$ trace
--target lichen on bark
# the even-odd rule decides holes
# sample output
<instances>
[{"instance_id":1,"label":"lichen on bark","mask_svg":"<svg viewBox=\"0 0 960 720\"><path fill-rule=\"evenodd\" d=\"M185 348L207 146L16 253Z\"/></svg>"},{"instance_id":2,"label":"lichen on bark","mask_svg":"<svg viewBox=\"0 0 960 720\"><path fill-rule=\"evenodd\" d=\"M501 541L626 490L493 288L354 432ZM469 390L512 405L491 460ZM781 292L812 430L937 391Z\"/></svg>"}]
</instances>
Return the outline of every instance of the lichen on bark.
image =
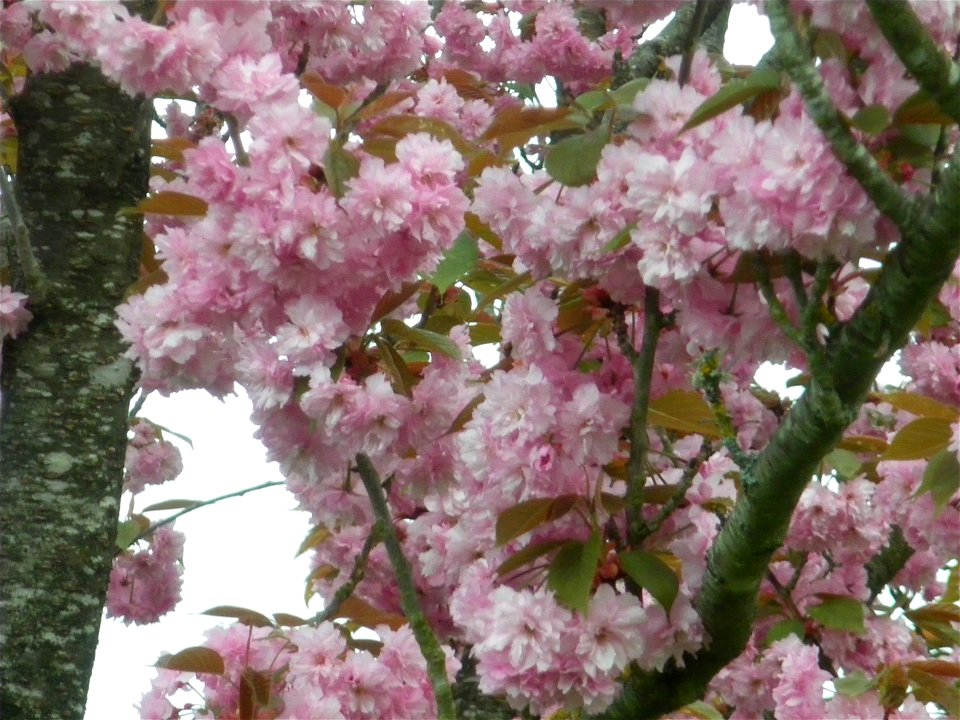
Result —
<instances>
[{"instance_id":1,"label":"lichen on bark","mask_svg":"<svg viewBox=\"0 0 960 720\"><path fill-rule=\"evenodd\" d=\"M123 361L124 346L113 322L116 307L137 275L143 230L141 216L117 214L145 197L149 172L149 101L128 96L92 67L75 65L62 73L32 76L10 105L19 136L19 162L15 195L48 289L45 299L32 305L33 320L22 336L4 343L0 411L0 533L0 715L4 720L82 718L114 547L127 429L127 414L135 376L131 363ZM104 368L114 368L110 382L103 382Z\"/></svg>"}]
</instances>

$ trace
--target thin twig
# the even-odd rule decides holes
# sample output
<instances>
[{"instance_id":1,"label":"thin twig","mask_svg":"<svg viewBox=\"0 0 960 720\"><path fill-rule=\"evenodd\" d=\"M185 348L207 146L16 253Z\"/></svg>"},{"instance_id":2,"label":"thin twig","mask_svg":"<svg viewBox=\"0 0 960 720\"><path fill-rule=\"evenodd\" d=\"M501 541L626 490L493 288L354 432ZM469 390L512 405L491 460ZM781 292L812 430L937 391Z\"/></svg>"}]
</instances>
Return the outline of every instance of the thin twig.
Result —
<instances>
[{"instance_id":1,"label":"thin twig","mask_svg":"<svg viewBox=\"0 0 960 720\"><path fill-rule=\"evenodd\" d=\"M651 385L656 349L662 324L662 318L659 305L659 291L648 286L645 290L644 329L641 350L637 351L627 330L623 309L619 308L613 315L613 324L621 351L630 363L633 371L634 393L630 422L630 453L628 463L626 503L628 544L638 548L646 530L642 514L646 476L645 470L649 445L647 434L647 421L650 399Z\"/></svg>"},{"instance_id":2,"label":"thin twig","mask_svg":"<svg viewBox=\"0 0 960 720\"><path fill-rule=\"evenodd\" d=\"M379 524L374 524L359 554L355 560L348 579L337 589L325 608L310 620L310 624L318 624L336 617L342 605L353 593L359 583L363 580L368 559L371 552L382 540L382 533Z\"/></svg>"},{"instance_id":3,"label":"thin twig","mask_svg":"<svg viewBox=\"0 0 960 720\"><path fill-rule=\"evenodd\" d=\"M250 492L273 487L285 485L285 481L271 481L223 495L204 501L194 504L174 514L152 524L146 529L141 532L131 541L131 545L149 535L159 528L173 522L177 519L193 511L216 503L226 499L242 496Z\"/></svg>"},{"instance_id":4,"label":"thin twig","mask_svg":"<svg viewBox=\"0 0 960 720\"><path fill-rule=\"evenodd\" d=\"M686 498L686 493L690 488L699 469L713 453L713 446L709 441L704 440L697 455L688 461L682 475L676 491L663 506L655 519L646 525L640 538L641 542L658 530L663 524L680 506Z\"/></svg>"},{"instance_id":5,"label":"thin twig","mask_svg":"<svg viewBox=\"0 0 960 720\"><path fill-rule=\"evenodd\" d=\"M909 231L921 225L921 210L918 204L901 189L878 164L868 150L855 138L848 125L837 109L812 58L812 54L806 42L797 29L793 15L786 0L770 0L763 5L776 40L775 49L781 65L790 75L805 101L807 112L832 146L835 154L861 186L880 211L894 222L901 231Z\"/></svg>"},{"instance_id":6,"label":"thin twig","mask_svg":"<svg viewBox=\"0 0 960 720\"><path fill-rule=\"evenodd\" d=\"M685 85L688 81L692 65L693 57L697 47L697 40L701 36L706 15L707 8L707 4L706 0L697 0L696 4L685 41L685 48L682 57L678 75L678 82L681 87Z\"/></svg>"},{"instance_id":7,"label":"thin twig","mask_svg":"<svg viewBox=\"0 0 960 720\"><path fill-rule=\"evenodd\" d=\"M418 598L411 565L404 554L378 474L370 459L361 452L356 458L358 472L366 489L390 559L394 569L399 587L401 607L409 622L427 666L427 671L436 699L439 717L444 720L455 720L457 716L455 703L446 672L445 656L437 639L424 614Z\"/></svg>"},{"instance_id":8,"label":"thin twig","mask_svg":"<svg viewBox=\"0 0 960 720\"><path fill-rule=\"evenodd\" d=\"M774 289L767 265L764 259L760 254L753 257L753 263L757 276L757 283L763 297L767 304L771 317L783 333L803 350L809 354L814 348L807 345L804 337L791 319L785 307Z\"/></svg>"},{"instance_id":9,"label":"thin twig","mask_svg":"<svg viewBox=\"0 0 960 720\"><path fill-rule=\"evenodd\" d=\"M33 302L42 302L45 298L47 290L47 280L37 260L30 242L29 232L16 201L12 184L8 179L6 171L0 167L0 194L2 198L4 210L10 221L13 233L16 254L26 285L26 289Z\"/></svg>"},{"instance_id":10,"label":"thin twig","mask_svg":"<svg viewBox=\"0 0 960 720\"><path fill-rule=\"evenodd\" d=\"M242 143L239 126L237 119L234 115L225 113L224 118L228 129L228 133L234 148L238 165L242 167L250 167L250 162L249 157Z\"/></svg>"}]
</instances>

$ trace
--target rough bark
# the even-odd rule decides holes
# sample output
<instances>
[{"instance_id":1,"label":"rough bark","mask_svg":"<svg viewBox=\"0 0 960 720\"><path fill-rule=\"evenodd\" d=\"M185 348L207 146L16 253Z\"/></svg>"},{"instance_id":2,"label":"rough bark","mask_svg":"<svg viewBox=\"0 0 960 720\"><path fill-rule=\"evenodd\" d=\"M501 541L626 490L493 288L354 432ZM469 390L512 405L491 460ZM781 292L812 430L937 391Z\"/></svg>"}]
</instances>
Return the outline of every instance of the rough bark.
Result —
<instances>
[{"instance_id":1,"label":"rough bark","mask_svg":"<svg viewBox=\"0 0 960 720\"><path fill-rule=\"evenodd\" d=\"M27 331L15 340L4 342L0 410L0 589L0 716L8 720L82 718L111 564L116 531L127 430L127 415L135 374L114 324L115 309L136 277L142 244L142 216L117 215L119 209L135 205L146 193L149 170L149 102L127 96L92 67L76 65L62 73L33 76L10 104L21 144L15 195L47 286L46 299L31 306L34 317Z\"/></svg>"}]
</instances>

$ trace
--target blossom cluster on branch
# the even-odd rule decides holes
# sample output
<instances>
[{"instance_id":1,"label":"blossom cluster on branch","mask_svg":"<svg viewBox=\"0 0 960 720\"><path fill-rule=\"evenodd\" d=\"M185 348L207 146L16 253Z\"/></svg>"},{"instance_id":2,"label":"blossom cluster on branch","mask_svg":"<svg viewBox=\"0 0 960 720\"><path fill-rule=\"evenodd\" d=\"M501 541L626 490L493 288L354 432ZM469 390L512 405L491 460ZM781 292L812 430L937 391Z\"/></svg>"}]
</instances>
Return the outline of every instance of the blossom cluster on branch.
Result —
<instances>
[{"instance_id":1,"label":"blossom cluster on branch","mask_svg":"<svg viewBox=\"0 0 960 720\"><path fill-rule=\"evenodd\" d=\"M793 17L846 132L880 179L871 185L856 174L777 60L750 73L692 41L681 55L663 58L655 77L623 77L626 59L645 46L647 25L688 3L530 0L444 3L161 2L151 22L133 15L119 2L22 2L4 3L4 58L14 92L24 73L58 72L74 62L92 62L130 94L178 99L162 109L151 196L142 203L150 245L137 289L117 312L145 392L201 388L222 396L241 384L253 402L258 435L315 527L303 546L313 554L308 588L333 604L322 619L219 609L239 624L211 632L204 646L169 656L140 710L144 718L171 718L190 708L224 718L423 717L445 713L428 652L415 634L383 523L361 482L365 458L388 494L391 527L412 567L414 598L443 651L447 682L461 682L468 663L481 691L534 716L613 712L628 676L680 672L716 646L700 604L721 540L755 483L754 467L771 440L791 431L791 401L758 387L753 378L763 362L787 362L800 385L825 386L832 343L869 308L880 266L906 241L902 221L876 200L884 182L906 203L923 203L956 168L957 121L909 76L865 4L793 2ZM902 389L870 393L839 445L826 454L801 495L786 538L754 537L769 560L747 646L676 717L926 717L928 702L952 711L956 686L958 494L955 480L960 390L960 266L953 251L950 277L919 318L901 355ZM108 612L134 622L155 621L179 596L179 533L134 515L110 585ZM125 489L135 492L179 473L179 453L143 420L133 426ZM956 57L960 10L947 1L911 5L937 50ZM16 333L28 319L22 295L6 293L0 301L0 331ZM557 108L539 102L544 78L552 78ZM474 350L496 348L496 362L481 364ZM375 629L378 641L357 640L357 627Z\"/></svg>"}]
</instances>

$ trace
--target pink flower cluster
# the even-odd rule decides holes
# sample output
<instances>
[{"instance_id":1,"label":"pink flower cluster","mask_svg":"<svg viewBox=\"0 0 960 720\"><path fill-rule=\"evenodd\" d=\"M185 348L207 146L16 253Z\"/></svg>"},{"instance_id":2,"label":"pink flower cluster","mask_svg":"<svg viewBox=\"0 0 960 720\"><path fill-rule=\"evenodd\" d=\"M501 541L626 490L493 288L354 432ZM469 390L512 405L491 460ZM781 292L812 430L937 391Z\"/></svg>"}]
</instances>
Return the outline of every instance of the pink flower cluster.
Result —
<instances>
[{"instance_id":1,"label":"pink flower cluster","mask_svg":"<svg viewBox=\"0 0 960 720\"><path fill-rule=\"evenodd\" d=\"M181 473L183 466L180 452L174 444L162 438L160 429L148 421L140 420L133 425L133 437L128 442L125 461L124 491L139 493L148 485L161 484L174 479Z\"/></svg>"},{"instance_id":2,"label":"pink flower cluster","mask_svg":"<svg viewBox=\"0 0 960 720\"><path fill-rule=\"evenodd\" d=\"M133 552L124 552L115 559L107 594L106 607L107 617L118 617L126 623L146 624L156 622L159 618L173 609L180 599L182 568L182 552L184 536L167 525L153 531L148 538L149 548Z\"/></svg>"},{"instance_id":3,"label":"pink flower cluster","mask_svg":"<svg viewBox=\"0 0 960 720\"><path fill-rule=\"evenodd\" d=\"M231 716L238 704L242 677L264 677L271 686L271 698L259 707L256 718L322 718L326 720L358 720L371 717L430 717L436 714L433 691L427 676L425 663L409 626L393 631L387 626L377 627L376 656L368 649L361 650L349 644L343 627L327 622L316 626L304 625L284 630L238 625L210 630L204 646L218 653L225 663L223 675L203 674L202 703L182 701L185 707L204 707L216 717ZM178 709L170 699L173 694L185 688L184 674L161 671L161 675L141 702L139 715L146 720L175 716ZM460 666L447 647L447 672L452 680Z\"/></svg>"},{"instance_id":4,"label":"pink flower cluster","mask_svg":"<svg viewBox=\"0 0 960 720\"><path fill-rule=\"evenodd\" d=\"M787 403L762 401L752 377L765 359L806 370L805 353L771 317L771 305L798 324L817 262L843 264L826 284L820 340L856 313L869 287L860 258L881 255L899 239L837 159L794 93L770 113L730 111L686 131L687 120L725 82L712 59L699 51L682 88L677 57L631 99L621 99L593 134L614 128L589 183L562 185L547 168L520 173L493 129L531 84L551 75L570 93L608 88L614 55L630 56L649 23L678 7L678 2L511 0L499 3L425 5L372 0L362 4L177 0L150 22L131 15L121 2L27 2L4 7L4 58L21 53L31 72L58 72L73 62L95 62L128 93L189 95L197 110L171 105L165 113L169 134L186 144L182 157L164 161L151 190L191 195L207 206L202 216L151 215L146 227L167 278L122 305L118 323L148 391L201 387L222 395L241 383L253 401L258 434L314 524L330 534L312 550L311 590L329 599L350 572L375 520L352 463L359 452L369 456L388 486L394 526L413 568L420 603L446 649L451 678L469 648L483 692L503 697L519 712L602 711L615 701L624 672L663 668L710 643L695 609L710 549L749 472L736 464L766 445L779 426ZM872 675L929 654L905 622L870 612L867 566L899 527L914 553L893 581L905 591L933 601L945 591L938 573L955 555L960 510L920 492L925 461L879 462L865 451L861 474L811 483L760 593L765 611L746 652L715 679L710 697L738 718L896 717L875 691L828 700L829 667ZM234 627L212 631L205 643L225 660L225 675L201 675L203 706L216 717L234 716L245 681L271 687L259 717L428 717L437 709L411 629L378 627L379 653L360 648L344 627L326 623L289 629ZM824 58L819 67L840 108L849 115L879 102L892 111L916 89L873 26L869 12L853 3L797 3L814 26L835 30L849 56ZM111 577L107 613L133 623L153 622L179 599L182 536L161 526L144 549L119 555ZM658 289L663 323L653 369L652 402L667 402L647 427L645 537L641 548L628 547L624 500L634 386L628 343L643 347L644 296ZM956 274L931 311L931 328L902 351L900 363L914 390L954 406L960 399ZM719 395L734 430L727 443L678 423L670 393L692 393L691 365L707 351L720 349L725 359ZM583 613L566 607L547 579L554 548L595 535L604 542ZM180 453L148 422L138 422L128 451L126 489L136 492L179 473ZM628 549L656 553L677 576L678 594L668 612L648 591L629 593L618 557ZM372 551L354 596L385 612L400 612L395 574L381 546ZM874 402L851 430L864 442L887 443L913 416ZM497 521L520 504L561 498L572 507L504 540ZM185 675L164 671L140 707L143 717L175 717ZM459 237L477 242L477 257L443 293L434 274ZM937 43L955 42L958 10L945 2L916 6ZM0 287L0 334L16 335L30 318L24 296ZM864 607L864 631L852 633L815 619L832 600ZM499 364L485 369L473 357L474 343L499 339ZM928 174L891 166L890 175L919 193ZM523 147L532 167L558 149L546 140ZM898 131L861 135L880 159ZM562 129L594 127L596 116L572 109ZM502 562L547 545L536 561L504 572ZM802 622L803 632L769 644L783 619ZM759 289L753 257L769 263L769 292ZM224 121L232 127L228 143L216 133ZM542 127L516 142L550 136ZM307 89L332 101L307 103ZM624 311L628 339L613 320Z\"/></svg>"},{"instance_id":5,"label":"pink flower cluster","mask_svg":"<svg viewBox=\"0 0 960 720\"><path fill-rule=\"evenodd\" d=\"M9 286L0 285L0 342L5 337L16 338L18 334L24 330L32 318L32 313L26 308L28 299L25 294L13 291Z\"/></svg>"}]
</instances>

